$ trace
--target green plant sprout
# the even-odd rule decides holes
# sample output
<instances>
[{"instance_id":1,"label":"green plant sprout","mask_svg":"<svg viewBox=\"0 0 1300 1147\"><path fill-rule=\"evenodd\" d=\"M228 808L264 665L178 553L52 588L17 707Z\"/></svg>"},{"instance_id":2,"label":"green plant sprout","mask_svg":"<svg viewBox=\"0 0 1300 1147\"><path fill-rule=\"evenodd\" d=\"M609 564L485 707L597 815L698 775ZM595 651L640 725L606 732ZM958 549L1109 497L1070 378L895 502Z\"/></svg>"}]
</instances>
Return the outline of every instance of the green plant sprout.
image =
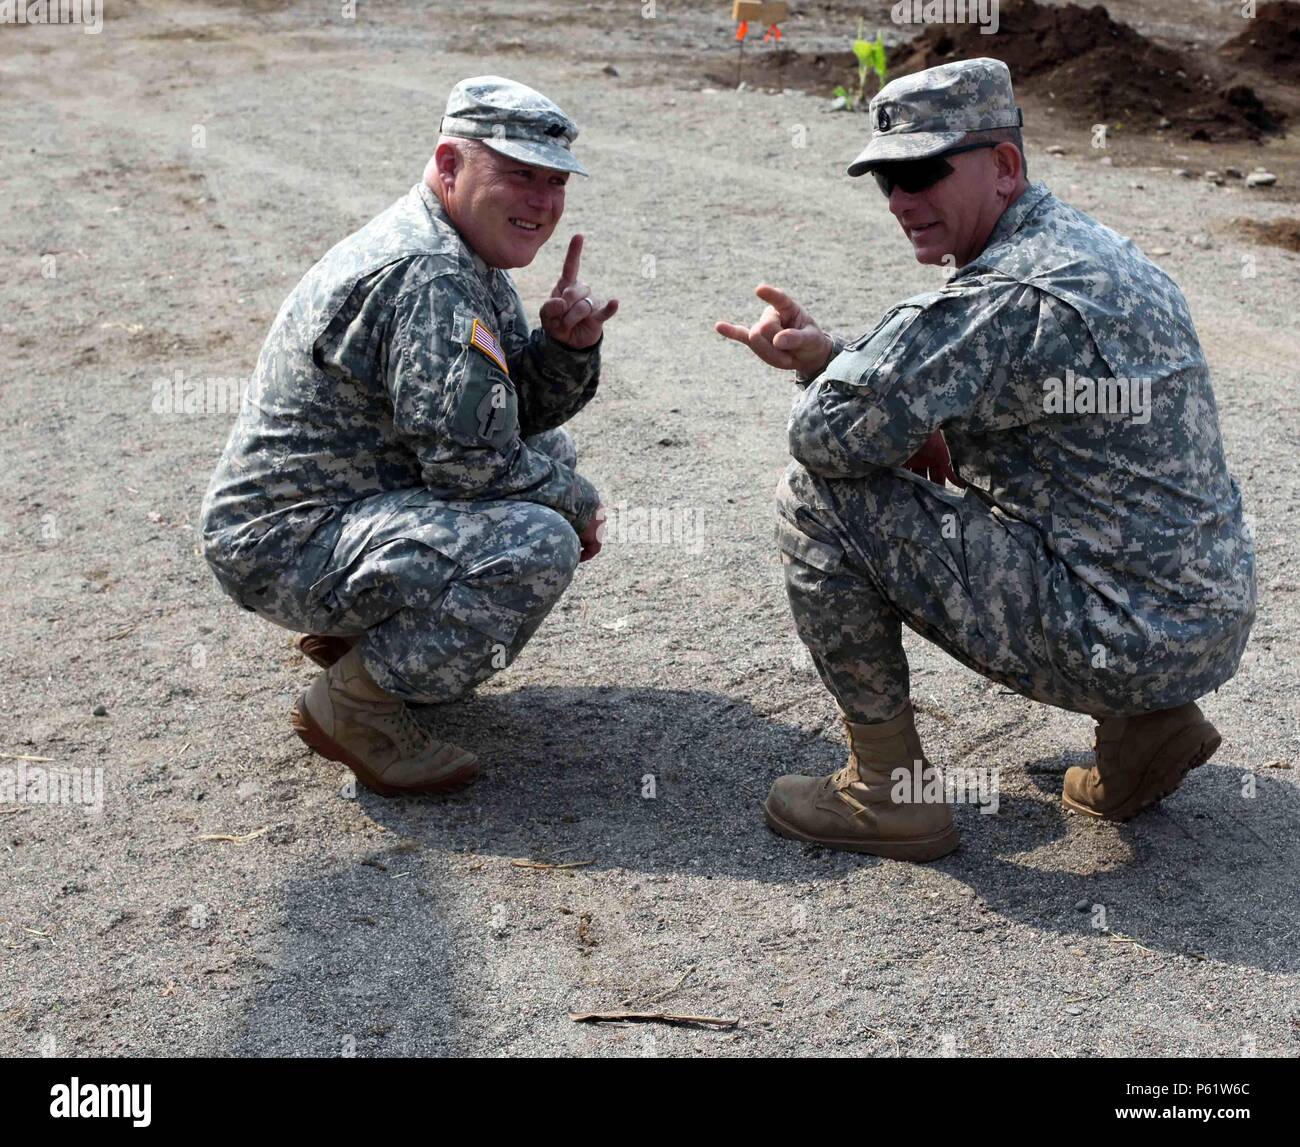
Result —
<instances>
[{"instance_id":1,"label":"green plant sprout","mask_svg":"<svg viewBox=\"0 0 1300 1147\"><path fill-rule=\"evenodd\" d=\"M866 100L866 87L868 75L874 70L877 79L877 90L886 83L888 71L886 49L879 31L874 41L868 41L863 38L863 24L860 19L857 38L852 43L852 51L858 62L859 82L856 102L860 105ZM848 103L853 107L853 101L848 99L848 92L843 92ZM837 89L835 94L839 95L844 89Z\"/></svg>"}]
</instances>

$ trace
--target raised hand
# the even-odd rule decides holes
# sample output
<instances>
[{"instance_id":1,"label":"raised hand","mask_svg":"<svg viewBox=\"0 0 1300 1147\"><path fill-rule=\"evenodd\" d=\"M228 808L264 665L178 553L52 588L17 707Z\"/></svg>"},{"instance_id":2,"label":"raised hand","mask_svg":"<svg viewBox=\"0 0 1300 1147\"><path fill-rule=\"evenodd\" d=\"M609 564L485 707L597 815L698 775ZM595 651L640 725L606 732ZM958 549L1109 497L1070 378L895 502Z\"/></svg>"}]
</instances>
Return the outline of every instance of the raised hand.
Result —
<instances>
[{"instance_id":1,"label":"raised hand","mask_svg":"<svg viewBox=\"0 0 1300 1147\"><path fill-rule=\"evenodd\" d=\"M778 288L763 283L754 291L758 298L769 304L756 323L748 328L723 321L715 323L715 331L725 337L746 345L763 361L779 369L796 371L807 376L817 375L826 365L832 352L832 341L800 305Z\"/></svg>"},{"instance_id":2,"label":"raised hand","mask_svg":"<svg viewBox=\"0 0 1300 1147\"><path fill-rule=\"evenodd\" d=\"M554 340L573 349L584 349L594 345L601 339L603 324L617 312L618 300L611 299L602 304L592 296L590 288L578 278L584 236L573 235L568 248L560 277L552 289L551 295L540 307L540 316L543 329Z\"/></svg>"}]
</instances>

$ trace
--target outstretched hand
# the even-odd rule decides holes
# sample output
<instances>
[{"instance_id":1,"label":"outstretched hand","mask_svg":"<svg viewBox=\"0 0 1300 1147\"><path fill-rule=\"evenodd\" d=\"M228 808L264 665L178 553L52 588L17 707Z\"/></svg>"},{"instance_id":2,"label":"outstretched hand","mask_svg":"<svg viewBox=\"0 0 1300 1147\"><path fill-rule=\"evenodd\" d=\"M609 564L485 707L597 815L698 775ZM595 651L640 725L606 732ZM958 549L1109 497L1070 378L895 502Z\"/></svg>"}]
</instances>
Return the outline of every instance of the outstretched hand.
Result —
<instances>
[{"instance_id":1,"label":"outstretched hand","mask_svg":"<svg viewBox=\"0 0 1300 1147\"><path fill-rule=\"evenodd\" d=\"M763 361L779 369L796 371L807 377L820 373L830 359L833 346L831 340L800 305L784 292L773 286L762 284L754 291L758 298L769 304L755 323L749 328L723 321L715 323L715 331L727 338L744 344Z\"/></svg>"},{"instance_id":2,"label":"outstretched hand","mask_svg":"<svg viewBox=\"0 0 1300 1147\"><path fill-rule=\"evenodd\" d=\"M554 340L572 349L585 349L595 345L602 336L603 324L617 312L619 302L613 298L603 304L593 297L589 286L578 278L584 236L579 234L572 237L565 258L561 275L552 289L551 295L540 307L540 318L543 329Z\"/></svg>"}]
</instances>

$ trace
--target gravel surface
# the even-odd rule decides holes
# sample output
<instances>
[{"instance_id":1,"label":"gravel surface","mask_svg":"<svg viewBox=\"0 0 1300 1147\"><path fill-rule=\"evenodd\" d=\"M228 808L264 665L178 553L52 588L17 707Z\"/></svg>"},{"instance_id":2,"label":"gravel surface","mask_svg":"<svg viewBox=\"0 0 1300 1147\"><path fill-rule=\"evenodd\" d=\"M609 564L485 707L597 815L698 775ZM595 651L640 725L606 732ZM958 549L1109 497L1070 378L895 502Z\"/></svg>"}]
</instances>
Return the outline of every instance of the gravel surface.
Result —
<instances>
[{"instance_id":1,"label":"gravel surface","mask_svg":"<svg viewBox=\"0 0 1300 1147\"><path fill-rule=\"evenodd\" d=\"M939 269L916 265L874 187L843 177L865 125L807 95L699 90L681 56L698 40L725 42L727 16L663 2L652 29L631 4L573 4L363 5L357 22L338 20L336 5L119 4L102 32L0 27L4 151L0 513L1 767L103 769L102 809L0 803L0 1052L10 1055L637 1055L1294 1056L1300 1048L1297 745L1298 256L1244 238L1235 220L1282 218L1284 198L1101 161L1082 139L1029 134L1031 175L1151 251L1185 288L1214 372L1228 454L1256 521L1261 610L1241 674L1204 703L1225 744L1163 807L1125 826L1082 821L1057 803L1063 771L1091 751L1091 722L1008 695L909 634L921 733L936 763L1000 769L998 813L960 806L961 849L926 867L807 848L769 834L758 805L779 772L827 772L843 763L843 732L789 621L770 522L792 386L711 332L714 319L755 316L754 283L780 282L826 326L857 333L895 299L938 283ZM485 775L467 793L442 801L393 801L349 790L346 771L311 755L289 730L288 708L313 672L279 631L221 597L196 552L197 507L232 420L222 380L246 380L273 313L311 262L419 179L451 84L490 70L540 87L578 118L590 182L575 180L556 241L516 279L533 313L556 275L568 234L585 233L584 276L624 305L609 327L601 395L574 423L586 471L629 527L653 508L669 526L653 545L612 534L515 666L431 721L482 755ZM574 1024L569 1012L629 1007L740 1018L726 1029ZM212 382L213 410L166 412L175 380ZM673 65L654 81L654 36ZM520 868L529 859L578 867Z\"/></svg>"}]
</instances>

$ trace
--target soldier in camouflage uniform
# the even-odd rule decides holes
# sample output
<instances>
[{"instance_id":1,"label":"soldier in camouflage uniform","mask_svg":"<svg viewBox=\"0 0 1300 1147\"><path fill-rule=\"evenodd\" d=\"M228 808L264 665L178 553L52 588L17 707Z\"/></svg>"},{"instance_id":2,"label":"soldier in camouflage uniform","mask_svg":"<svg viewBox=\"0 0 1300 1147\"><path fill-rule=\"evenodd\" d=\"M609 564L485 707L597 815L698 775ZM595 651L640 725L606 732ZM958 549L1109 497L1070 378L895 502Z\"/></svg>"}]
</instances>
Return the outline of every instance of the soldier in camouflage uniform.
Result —
<instances>
[{"instance_id":1,"label":"soldier in camouflage uniform","mask_svg":"<svg viewBox=\"0 0 1300 1147\"><path fill-rule=\"evenodd\" d=\"M432 736L410 716L406 702L450 702L513 661L568 585L579 562L599 552L600 496L577 471L574 443L562 426L592 399L598 384L602 328L618 302L599 303L578 276L582 237L573 237L559 281L541 309L541 329L531 332L507 268L529 265L560 220L569 173L587 174L569 150L577 128L552 101L519 83L484 75L453 88L423 183L320 259L291 293L274 322L202 510L203 551L222 588L243 607L304 635L299 644L324 670L293 708L292 726L314 751L348 765L369 788L387 795L440 792L472 781L478 766L473 753Z\"/></svg>"},{"instance_id":2,"label":"soldier in camouflage uniform","mask_svg":"<svg viewBox=\"0 0 1300 1147\"><path fill-rule=\"evenodd\" d=\"M891 82L871 102L873 137L848 174L873 173L920 261L954 267L945 285L898 303L869 332L849 342L826 335L794 300L769 285L757 290L769 306L755 326L716 325L771 365L794 370L800 389L788 424L792 462L778 490L778 534L795 625L845 718L851 750L848 766L827 778L780 777L764 806L769 825L788 837L917 861L938 858L958 845L950 807L942 801L919 802L900 769L928 773L913 718L900 628L905 623L972 669L1022 695L1098 719L1096 765L1068 769L1062 801L1075 812L1122 821L1163 798L1215 751L1220 737L1193 702L1232 677L1239 663L1255 612L1253 552L1238 487L1227 470L1207 365L1182 293L1134 244L1026 180L1018 110L1005 64L979 59L943 65Z\"/></svg>"}]
</instances>

